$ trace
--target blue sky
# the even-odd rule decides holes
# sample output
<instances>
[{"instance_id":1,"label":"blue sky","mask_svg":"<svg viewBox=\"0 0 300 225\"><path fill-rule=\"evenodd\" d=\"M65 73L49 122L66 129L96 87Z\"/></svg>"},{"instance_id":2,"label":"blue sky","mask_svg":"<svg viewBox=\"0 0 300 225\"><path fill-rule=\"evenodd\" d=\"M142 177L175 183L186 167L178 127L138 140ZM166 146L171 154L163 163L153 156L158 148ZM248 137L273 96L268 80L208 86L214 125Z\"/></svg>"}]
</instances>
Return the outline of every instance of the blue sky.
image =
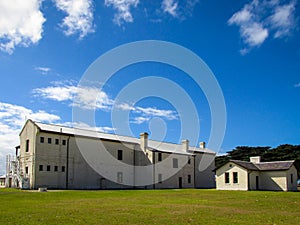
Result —
<instances>
[{"instance_id":1,"label":"blue sky","mask_svg":"<svg viewBox=\"0 0 300 225\"><path fill-rule=\"evenodd\" d=\"M211 112L204 93L189 76L176 68L158 63L143 63L129 66L116 73L103 87L100 93L95 85L82 90L77 85L87 69L99 56L116 47L130 42L146 40L161 40L175 43L191 50L205 61L214 74L223 92L227 114L227 125L223 143L219 153L223 153L241 145L258 146L276 146L280 144L299 144L300 138L300 68L299 2L295 0L283 1L276 0L268 1L241 1L165 0L153 1L131 0L55 0L51 1L27 0L0 0L0 70L1 74L0 117L0 173L4 173L4 163L5 155L13 152L14 147L18 144L18 134L27 117L38 121L68 125L89 126L81 124L74 124L72 117L73 97L79 98L81 107L96 107L95 119L98 130L118 133L118 128L113 126L111 119L111 108L116 107L129 113L128 125L135 136L144 131L150 132L150 138L178 143L182 137L180 133L181 128L180 113L169 100L151 96L136 102L125 102L121 105L114 106L116 96L127 85L141 78L151 76L166 78L179 85L190 96L196 107L199 119L200 128L199 141L208 141L211 127ZM95 105L94 98L98 94L98 99ZM173 92L166 87L165 91ZM188 110L182 105L182 110Z\"/></svg>"}]
</instances>

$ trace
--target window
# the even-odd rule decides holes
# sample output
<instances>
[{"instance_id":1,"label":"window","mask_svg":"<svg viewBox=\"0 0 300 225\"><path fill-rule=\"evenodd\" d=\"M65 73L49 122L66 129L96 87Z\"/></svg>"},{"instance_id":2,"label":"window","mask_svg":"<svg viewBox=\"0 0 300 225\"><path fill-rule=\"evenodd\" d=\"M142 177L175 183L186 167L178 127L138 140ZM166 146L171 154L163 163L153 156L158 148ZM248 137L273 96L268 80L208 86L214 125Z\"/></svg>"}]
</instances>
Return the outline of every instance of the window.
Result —
<instances>
[{"instance_id":1,"label":"window","mask_svg":"<svg viewBox=\"0 0 300 225\"><path fill-rule=\"evenodd\" d=\"M237 172L233 172L233 183L238 183L238 173Z\"/></svg>"},{"instance_id":2,"label":"window","mask_svg":"<svg viewBox=\"0 0 300 225\"><path fill-rule=\"evenodd\" d=\"M293 174L290 174L291 182L292 184L293 182Z\"/></svg>"},{"instance_id":3,"label":"window","mask_svg":"<svg viewBox=\"0 0 300 225\"><path fill-rule=\"evenodd\" d=\"M43 171L43 165L39 165L39 171Z\"/></svg>"},{"instance_id":4,"label":"window","mask_svg":"<svg viewBox=\"0 0 300 225\"><path fill-rule=\"evenodd\" d=\"M119 183L123 183L123 173L122 172L118 172L117 175L117 182Z\"/></svg>"},{"instance_id":5,"label":"window","mask_svg":"<svg viewBox=\"0 0 300 225\"><path fill-rule=\"evenodd\" d=\"M192 159L188 158L188 164L191 164L191 160Z\"/></svg>"},{"instance_id":6,"label":"window","mask_svg":"<svg viewBox=\"0 0 300 225\"><path fill-rule=\"evenodd\" d=\"M123 151L122 150L118 150L117 155L118 160L122 160L123 158Z\"/></svg>"},{"instance_id":7,"label":"window","mask_svg":"<svg viewBox=\"0 0 300 225\"><path fill-rule=\"evenodd\" d=\"M28 174L28 166L26 166L25 169L25 174Z\"/></svg>"},{"instance_id":8,"label":"window","mask_svg":"<svg viewBox=\"0 0 300 225\"><path fill-rule=\"evenodd\" d=\"M158 154L158 161L162 161L162 153L160 151Z\"/></svg>"},{"instance_id":9,"label":"window","mask_svg":"<svg viewBox=\"0 0 300 225\"><path fill-rule=\"evenodd\" d=\"M188 175L188 183L191 183L191 175Z\"/></svg>"},{"instance_id":10,"label":"window","mask_svg":"<svg viewBox=\"0 0 300 225\"><path fill-rule=\"evenodd\" d=\"M62 145L66 145L66 140L62 140Z\"/></svg>"},{"instance_id":11,"label":"window","mask_svg":"<svg viewBox=\"0 0 300 225\"><path fill-rule=\"evenodd\" d=\"M48 138L48 144L51 144L52 140L51 138Z\"/></svg>"},{"instance_id":12,"label":"window","mask_svg":"<svg viewBox=\"0 0 300 225\"><path fill-rule=\"evenodd\" d=\"M65 172L65 166L62 166L61 170L62 168L62 172Z\"/></svg>"},{"instance_id":13,"label":"window","mask_svg":"<svg viewBox=\"0 0 300 225\"><path fill-rule=\"evenodd\" d=\"M177 158L173 158L173 168L178 168L178 159Z\"/></svg>"},{"instance_id":14,"label":"window","mask_svg":"<svg viewBox=\"0 0 300 225\"><path fill-rule=\"evenodd\" d=\"M25 151L28 152L29 152L29 140L27 138L26 143L26 147Z\"/></svg>"},{"instance_id":15,"label":"window","mask_svg":"<svg viewBox=\"0 0 300 225\"><path fill-rule=\"evenodd\" d=\"M59 139L55 139L55 144L58 145L59 145Z\"/></svg>"},{"instance_id":16,"label":"window","mask_svg":"<svg viewBox=\"0 0 300 225\"><path fill-rule=\"evenodd\" d=\"M225 174L225 183L228 183L226 184L230 183L229 173L227 171Z\"/></svg>"},{"instance_id":17,"label":"window","mask_svg":"<svg viewBox=\"0 0 300 225\"><path fill-rule=\"evenodd\" d=\"M58 166L55 166L54 169L55 172L59 171L58 170Z\"/></svg>"},{"instance_id":18,"label":"window","mask_svg":"<svg viewBox=\"0 0 300 225\"><path fill-rule=\"evenodd\" d=\"M49 165L47 165L47 171L50 171L51 170L51 166Z\"/></svg>"},{"instance_id":19,"label":"window","mask_svg":"<svg viewBox=\"0 0 300 225\"><path fill-rule=\"evenodd\" d=\"M40 137L40 143L44 143L44 137Z\"/></svg>"},{"instance_id":20,"label":"window","mask_svg":"<svg viewBox=\"0 0 300 225\"><path fill-rule=\"evenodd\" d=\"M158 174L158 183L162 183L162 174Z\"/></svg>"}]
</instances>

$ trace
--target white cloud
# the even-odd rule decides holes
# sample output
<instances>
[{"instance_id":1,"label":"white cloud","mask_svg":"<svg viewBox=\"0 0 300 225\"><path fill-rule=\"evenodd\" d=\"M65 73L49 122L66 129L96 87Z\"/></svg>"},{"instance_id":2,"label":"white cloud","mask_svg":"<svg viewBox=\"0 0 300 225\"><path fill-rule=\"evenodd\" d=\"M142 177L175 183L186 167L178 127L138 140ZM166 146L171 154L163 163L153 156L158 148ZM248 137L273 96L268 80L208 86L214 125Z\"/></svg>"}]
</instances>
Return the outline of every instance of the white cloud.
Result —
<instances>
[{"instance_id":1,"label":"white cloud","mask_svg":"<svg viewBox=\"0 0 300 225\"><path fill-rule=\"evenodd\" d=\"M116 106L118 108L121 110L128 111L132 111L133 115L134 114L139 116L134 116L132 121L131 122L131 123L140 124L148 121L152 118L155 117L159 117L164 118L168 120L174 120L178 119L178 115L177 115L176 111L170 110L159 109L152 107L146 107L146 108L138 106L135 107L126 103L123 103Z\"/></svg>"},{"instance_id":2,"label":"white cloud","mask_svg":"<svg viewBox=\"0 0 300 225\"><path fill-rule=\"evenodd\" d=\"M178 6L178 2L177 2L174 0L163 0L162 4L162 8L165 13L168 13L174 17L177 17L178 16L177 11Z\"/></svg>"},{"instance_id":3,"label":"white cloud","mask_svg":"<svg viewBox=\"0 0 300 225\"><path fill-rule=\"evenodd\" d=\"M60 120L60 117L54 114L48 113L42 110L34 111L25 107L11 104L7 103L0 102L0 144L1 148L0 153L0 174L5 174L5 155L14 153L14 147L19 144L19 134L23 125L27 119L32 119L36 121L51 123L55 122Z\"/></svg>"},{"instance_id":4,"label":"white cloud","mask_svg":"<svg viewBox=\"0 0 300 225\"><path fill-rule=\"evenodd\" d=\"M136 124L141 124L150 120L152 118L148 117L134 117L132 121L130 122Z\"/></svg>"},{"instance_id":5,"label":"white cloud","mask_svg":"<svg viewBox=\"0 0 300 225\"><path fill-rule=\"evenodd\" d=\"M255 13L257 6L258 2L255 0L250 3L251 4L246 4L243 9L237 12L228 20L228 24L231 25L235 25L233 24L240 26L240 33L245 43L251 47L258 46L262 44L266 39L268 36L268 31L260 21L256 14ZM244 48L241 52L245 53L248 51Z\"/></svg>"},{"instance_id":6,"label":"white cloud","mask_svg":"<svg viewBox=\"0 0 300 225\"><path fill-rule=\"evenodd\" d=\"M42 0L1 0L0 3L0 50L8 53L12 54L16 46L23 46L27 47L32 44L36 44L42 37L43 28L43 24L46 20L40 10Z\"/></svg>"},{"instance_id":7,"label":"white cloud","mask_svg":"<svg viewBox=\"0 0 300 225\"><path fill-rule=\"evenodd\" d=\"M275 38L279 38L288 35L293 28L295 23L295 17L294 13L296 4L296 1L293 1L289 4L288 4L281 6L280 5L275 8L275 11L273 15L271 15L270 19L272 28L276 29L276 31L274 35Z\"/></svg>"},{"instance_id":8,"label":"white cloud","mask_svg":"<svg viewBox=\"0 0 300 225\"><path fill-rule=\"evenodd\" d=\"M298 87L300 87L300 82L298 83L293 86L297 88Z\"/></svg>"},{"instance_id":9,"label":"white cloud","mask_svg":"<svg viewBox=\"0 0 300 225\"><path fill-rule=\"evenodd\" d=\"M79 37L81 38L85 37L88 33L90 33L94 32L93 23L93 7L92 0L54 0L56 6L59 10L64 11L67 15L63 20L61 24L62 27L65 28L64 33L68 36L78 33L79 33Z\"/></svg>"},{"instance_id":10,"label":"white cloud","mask_svg":"<svg viewBox=\"0 0 300 225\"><path fill-rule=\"evenodd\" d=\"M138 3L139 5L139 0L105 0L105 5L108 6L112 6L115 10L116 8L117 12L114 17L114 22L120 26L122 23L123 22L133 22L133 17L130 11L130 8L133 7L137 7Z\"/></svg>"},{"instance_id":11,"label":"white cloud","mask_svg":"<svg viewBox=\"0 0 300 225\"><path fill-rule=\"evenodd\" d=\"M109 98L109 96L104 92L95 87L79 87L69 84L65 84L61 83L56 86L50 86L43 88L38 88L33 90L34 95L37 97L41 97L45 99L49 99L61 102L66 101L73 102L69 105L79 107L86 109L95 109L93 108L102 109L109 109L113 103L113 100Z\"/></svg>"},{"instance_id":12,"label":"white cloud","mask_svg":"<svg viewBox=\"0 0 300 225\"><path fill-rule=\"evenodd\" d=\"M171 16L175 18L181 19L185 19L187 15L188 16L191 16L194 9L194 8L199 1L200 0L162 0L161 6L162 12L168 14Z\"/></svg>"},{"instance_id":13,"label":"white cloud","mask_svg":"<svg viewBox=\"0 0 300 225\"><path fill-rule=\"evenodd\" d=\"M268 30L264 28L263 29L263 24L254 22L254 23L249 24L241 27L241 35L244 39L245 42L250 46L258 46L262 44L266 39L268 36Z\"/></svg>"},{"instance_id":14,"label":"white cloud","mask_svg":"<svg viewBox=\"0 0 300 225\"><path fill-rule=\"evenodd\" d=\"M233 14L228 21L228 25L235 25L239 26L240 30L240 35L247 47L243 48L240 52L244 54L248 53L251 48L260 46L272 33L273 38L277 38L290 35L292 30L295 26L295 9L296 1L291 1L290 3L282 5L280 0L264 1L253 0L247 4L239 11Z\"/></svg>"},{"instance_id":15,"label":"white cloud","mask_svg":"<svg viewBox=\"0 0 300 225\"><path fill-rule=\"evenodd\" d=\"M136 112L140 112L145 115L155 117L155 116L159 117L163 117L169 120L174 120L178 118L178 117L175 111L171 110L165 110L148 107L146 108L140 107L136 107Z\"/></svg>"},{"instance_id":16,"label":"white cloud","mask_svg":"<svg viewBox=\"0 0 300 225\"><path fill-rule=\"evenodd\" d=\"M44 75L46 75L52 70L50 68L46 67L35 67L34 69Z\"/></svg>"}]
</instances>

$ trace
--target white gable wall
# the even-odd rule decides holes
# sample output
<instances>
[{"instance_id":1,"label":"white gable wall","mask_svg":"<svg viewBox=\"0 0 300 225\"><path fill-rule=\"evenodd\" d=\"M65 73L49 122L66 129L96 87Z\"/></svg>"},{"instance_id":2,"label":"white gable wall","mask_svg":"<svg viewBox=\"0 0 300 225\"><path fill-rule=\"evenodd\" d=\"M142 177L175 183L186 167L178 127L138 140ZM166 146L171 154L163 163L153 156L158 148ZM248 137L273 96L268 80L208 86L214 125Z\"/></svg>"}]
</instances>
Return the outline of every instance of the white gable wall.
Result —
<instances>
[{"instance_id":1,"label":"white gable wall","mask_svg":"<svg viewBox=\"0 0 300 225\"><path fill-rule=\"evenodd\" d=\"M248 174L247 170L239 166L232 162L229 162L223 166L216 171L216 178L217 190L248 190ZM238 176L238 183L233 183L233 172L237 172ZM229 183L225 183L225 173L229 173Z\"/></svg>"}]
</instances>

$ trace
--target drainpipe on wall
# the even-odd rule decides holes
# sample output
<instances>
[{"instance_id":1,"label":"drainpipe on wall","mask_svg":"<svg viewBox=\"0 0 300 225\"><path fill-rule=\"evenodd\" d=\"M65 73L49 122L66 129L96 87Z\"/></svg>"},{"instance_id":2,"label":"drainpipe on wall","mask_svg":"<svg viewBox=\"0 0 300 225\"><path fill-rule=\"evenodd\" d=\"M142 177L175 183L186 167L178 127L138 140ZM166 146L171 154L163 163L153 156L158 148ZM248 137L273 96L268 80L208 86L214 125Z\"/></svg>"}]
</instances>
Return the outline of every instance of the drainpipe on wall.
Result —
<instances>
[{"instance_id":1,"label":"drainpipe on wall","mask_svg":"<svg viewBox=\"0 0 300 225\"><path fill-rule=\"evenodd\" d=\"M155 186L155 151L153 151L153 189L157 188Z\"/></svg>"},{"instance_id":2,"label":"drainpipe on wall","mask_svg":"<svg viewBox=\"0 0 300 225\"><path fill-rule=\"evenodd\" d=\"M196 188L196 155L192 156L194 157L194 188Z\"/></svg>"},{"instance_id":3,"label":"drainpipe on wall","mask_svg":"<svg viewBox=\"0 0 300 225\"><path fill-rule=\"evenodd\" d=\"M136 177L135 173L137 172L135 172L136 166L136 143L133 148L133 189L136 189L135 182L136 184Z\"/></svg>"},{"instance_id":4,"label":"drainpipe on wall","mask_svg":"<svg viewBox=\"0 0 300 225\"><path fill-rule=\"evenodd\" d=\"M69 180L68 182L69 176L69 142L70 136L68 136L67 143L67 153L66 168L66 189L70 188L69 187Z\"/></svg>"}]
</instances>

